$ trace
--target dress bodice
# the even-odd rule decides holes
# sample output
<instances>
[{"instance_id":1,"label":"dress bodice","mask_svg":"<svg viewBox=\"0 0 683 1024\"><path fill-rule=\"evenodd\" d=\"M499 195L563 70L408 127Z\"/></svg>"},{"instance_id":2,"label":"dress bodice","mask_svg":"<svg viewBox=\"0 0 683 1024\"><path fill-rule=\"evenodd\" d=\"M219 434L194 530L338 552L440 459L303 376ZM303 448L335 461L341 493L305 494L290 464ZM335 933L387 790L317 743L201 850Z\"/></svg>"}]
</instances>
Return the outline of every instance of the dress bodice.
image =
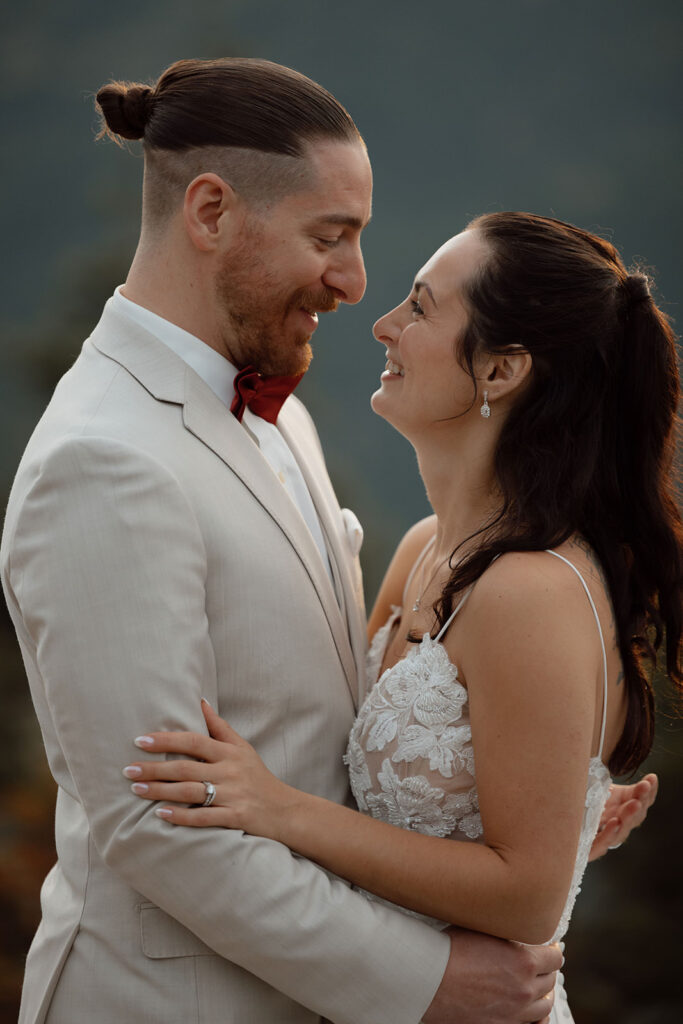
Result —
<instances>
[{"instance_id":1,"label":"dress bodice","mask_svg":"<svg viewBox=\"0 0 683 1024\"><path fill-rule=\"evenodd\" d=\"M478 803L468 693L459 680L457 666L453 664L440 640L453 619L449 620L435 640L427 634L400 660L379 676L382 660L391 634L402 612L395 606L387 623L376 633L369 650L367 664L369 694L362 705L351 733L346 756L353 793L360 810L388 823L429 835L462 841L483 842L483 829ZM585 807L572 881L561 919L551 942L564 936L610 787L610 774L601 759L605 723L604 708L599 753L586 764L587 777ZM567 562L579 577L591 603L599 627L599 617L584 579L572 563ZM606 694L606 655L600 630L603 651L605 698Z\"/></svg>"}]
</instances>

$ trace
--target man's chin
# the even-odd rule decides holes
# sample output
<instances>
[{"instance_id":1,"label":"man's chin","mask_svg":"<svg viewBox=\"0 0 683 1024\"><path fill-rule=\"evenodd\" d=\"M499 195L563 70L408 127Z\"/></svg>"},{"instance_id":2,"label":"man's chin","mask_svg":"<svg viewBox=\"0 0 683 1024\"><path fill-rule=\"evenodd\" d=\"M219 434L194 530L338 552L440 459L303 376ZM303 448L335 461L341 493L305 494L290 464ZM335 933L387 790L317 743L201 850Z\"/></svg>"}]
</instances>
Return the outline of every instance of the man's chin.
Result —
<instances>
[{"instance_id":1,"label":"man's chin","mask_svg":"<svg viewBox=\"0 0 683 1024\"><path fill-rule=\"evenodd\" d=\"M262 362L257 368L263 376L296 376L305 374L309 367L313 357L311 345L307 339L302 339L293 350L287 353L278 353L280 358L272 357Z\"/></svg>"},{"instance_id":2,"label":"man's chin","mask_svg":"<svg viewBox=\"0 0 683 1024\"><path fill-rule=\"evenodd\" d=\"M282 374L289 376L303 375L308 371L313 357L312 347L307 343L300 353L300 357L292 367Z\"/></svg>"}]
</instances>

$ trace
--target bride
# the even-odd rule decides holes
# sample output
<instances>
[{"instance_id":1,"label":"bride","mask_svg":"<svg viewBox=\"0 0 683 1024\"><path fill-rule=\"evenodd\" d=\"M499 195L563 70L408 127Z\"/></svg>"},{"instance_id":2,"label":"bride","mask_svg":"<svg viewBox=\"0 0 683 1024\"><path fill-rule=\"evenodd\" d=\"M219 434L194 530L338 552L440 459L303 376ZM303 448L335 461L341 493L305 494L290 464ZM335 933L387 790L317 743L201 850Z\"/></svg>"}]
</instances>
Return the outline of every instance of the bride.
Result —
<instances>
[{"instance_id":1,"label":"bride","mask_svg":"<svg viewBox=\"0 0 683 1024\"><path fill-rule=\"evenodd\" d=\"M521 213L494 213L479 218L440 248L418 273L408 298L374 325L375 338L386 347L387 363L371 406L413 444L434 514L412 528L397 548L370 618L369 691L352 731L346 757L358 812L293 789L270 774L252 747L205 705L211 738L158 732L138 743L151 751L193 754L199 761L140 762L135 768L135 792L151 800L201 803L214 786L213 806L156 809L173 824L235 828L280 841L376 897L396 903L442 926L446 922L526 943L556 941L563 937L609 791L610 775L636 770L651 748L654 694L643 661L664 645L666 668L674 683L681 687L681 524L673 497L672 456L678 384L674 337L642 274L629 274L611 244L562 222ZM559 977L551 1021L572 1021Z\"/></svg>"}]
</instances>

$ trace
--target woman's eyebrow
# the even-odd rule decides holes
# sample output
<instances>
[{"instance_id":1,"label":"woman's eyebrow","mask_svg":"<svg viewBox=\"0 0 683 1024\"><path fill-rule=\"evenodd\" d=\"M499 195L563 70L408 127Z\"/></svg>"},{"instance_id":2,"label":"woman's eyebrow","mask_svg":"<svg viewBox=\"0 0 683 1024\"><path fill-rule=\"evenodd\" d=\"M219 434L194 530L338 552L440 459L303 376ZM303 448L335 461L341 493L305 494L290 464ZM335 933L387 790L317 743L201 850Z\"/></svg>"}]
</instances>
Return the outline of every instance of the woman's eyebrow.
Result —
<instances>
[{"instance_id":1,"label":"woman's eyebrow","mask_svg":"<svg viewBox=\"0 0 683 1024\"><path fill-rule=\"evenodd\" d=\"M427 282L423 281L417 280L414 285L415 290L419 292L422 287L426 290L435 308L439 308L438 307L431 289Z\"/></svg>"}]
</instances>

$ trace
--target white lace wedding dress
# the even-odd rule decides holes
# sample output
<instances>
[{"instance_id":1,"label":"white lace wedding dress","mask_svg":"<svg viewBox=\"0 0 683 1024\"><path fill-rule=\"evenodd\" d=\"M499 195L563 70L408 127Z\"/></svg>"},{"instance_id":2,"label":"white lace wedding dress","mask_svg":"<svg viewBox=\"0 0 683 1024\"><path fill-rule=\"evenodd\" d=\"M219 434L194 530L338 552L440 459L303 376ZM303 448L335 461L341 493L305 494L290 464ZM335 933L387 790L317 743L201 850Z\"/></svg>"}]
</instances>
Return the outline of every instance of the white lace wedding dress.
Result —
<instances>
[{"instance_id":1,"label":"white lace wedding dress","mask_svg":"<svg viewBox=\"0 0 683 1024\"><path fill-rule=\"evenodd\" d=\"M468 590L435 640L428 634L402 659L377 678L390 635L402 612L397 606L386 624L375 635L368 654L367 679L370 690L353 727L345 759L349 769L352 790L360 810L388 823L425 834L469 842L483 842L483 830L478 804L467 689L458 681L458 669L449 659L441 639L469 594ZM610 786L610 774L601 759L604 739L607 686L607 660L597 609L582 575L571 562L555 552L547 552L565 562L578 576L591 604L600 635L604 665L602 726L598 754L587 763L586 803L573 876L561 920L551 941L560 941L565 934ZM559 974L551 1024L571 1024L572 1020L562 980ZM446 927L442 922L424 918L436 927Z\"/></svg>"}]
</instances>

